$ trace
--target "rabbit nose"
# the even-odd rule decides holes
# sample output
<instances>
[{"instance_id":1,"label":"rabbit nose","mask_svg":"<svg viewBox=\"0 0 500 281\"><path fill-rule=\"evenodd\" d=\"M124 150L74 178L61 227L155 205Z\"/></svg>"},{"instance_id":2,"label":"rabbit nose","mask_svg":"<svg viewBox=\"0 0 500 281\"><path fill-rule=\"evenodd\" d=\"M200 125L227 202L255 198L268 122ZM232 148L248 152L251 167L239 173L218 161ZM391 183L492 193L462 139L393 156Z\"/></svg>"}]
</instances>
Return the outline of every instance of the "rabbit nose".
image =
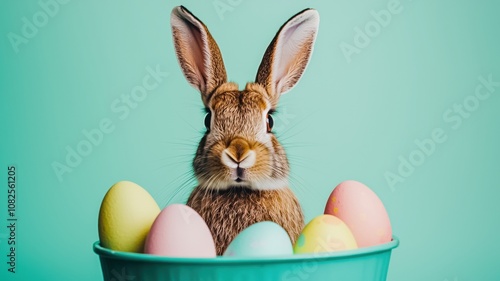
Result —
<instances>
[{"instance_id":1,"label":"rabbit nose","mask_svg":"<svg viewBox=\"0 0 500 281\"><path fill-rule=\"evenodd\" d=\"M249 168L255 164L256 159L256 155L255 151L251 150L248 143L244 140L240 138L235 138L237 139L232 140L228 147L222 153L222 163L231 168Z\"/></svg>"},{"instance_id":2,"label":"rabbit nose","mask_svg":"<svg viewBox=\"0 0 500 281\"><path fill-rule=\"evenodd\" d=\"M225 149L222 154L222 163L227 166L234 169L244 169L252 167L255 163L256 158L256 154L254 150L250 150L241 157L238 157L231 153L229 149Z\"/></svg>"}]
</instances>

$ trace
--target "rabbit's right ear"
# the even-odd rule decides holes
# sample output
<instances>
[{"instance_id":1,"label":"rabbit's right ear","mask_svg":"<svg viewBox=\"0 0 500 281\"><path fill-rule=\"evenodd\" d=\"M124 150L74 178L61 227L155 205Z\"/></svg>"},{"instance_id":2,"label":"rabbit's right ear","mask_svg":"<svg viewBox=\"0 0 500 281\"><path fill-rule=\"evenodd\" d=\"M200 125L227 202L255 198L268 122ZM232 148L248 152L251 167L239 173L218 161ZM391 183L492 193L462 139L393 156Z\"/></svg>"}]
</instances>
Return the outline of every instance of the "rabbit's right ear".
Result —
<instances>
[{"instance_id":1,"label":"rabbit's right ear","mask_svg":"<svg viewBox=\"0 0 500 281\"><path fill-rule=\"evenodd\" d=\"M189 83L200 91L203 101L206 106L209 96L217 87L226 82L227 78L226 72L221 53L217 44L211 35L206 26L187 9L182 6L177 6L172 10L171 17L171 26L173 35L173 39L177 57L185 77Z\"/></svg>"}]
</instances>

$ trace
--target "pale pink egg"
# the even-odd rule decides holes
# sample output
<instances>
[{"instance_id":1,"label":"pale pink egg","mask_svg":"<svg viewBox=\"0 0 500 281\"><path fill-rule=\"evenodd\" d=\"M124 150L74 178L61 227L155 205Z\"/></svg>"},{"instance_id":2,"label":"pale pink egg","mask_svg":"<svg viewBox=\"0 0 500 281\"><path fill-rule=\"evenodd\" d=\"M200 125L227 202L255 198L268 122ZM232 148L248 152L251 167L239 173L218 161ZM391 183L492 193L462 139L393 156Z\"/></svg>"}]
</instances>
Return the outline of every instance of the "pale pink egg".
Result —
<instances>
[{"instance_id":1,"label":"pale pink egg","mask_svg":"<svg viewBox=\"0 0 500 281\"><path fill-rule=\"evenodd\" d=\"M369 188L365 185L357 181L349 180L341 183L334 189L329 198L325 208L325 214L333 215L345 222L353 234L359 247L367 247L390 242L392 238L392 230L388 214L382 202L376 194Z\"/></svg>"},{"instance_id":2,"label":"pale pink egg","mask_svg":"<svg viewBox=\"0 0 500 281\"><path fill-rule=\"evenodd\" d=\"M213 238L209 229L205 222L198 213L188 206L180 204L173 204L163 209L154 222L146 239L144 249L145 253L164 256L181 257L216 257L216 252Z\"/></svg>"}]
</instances>

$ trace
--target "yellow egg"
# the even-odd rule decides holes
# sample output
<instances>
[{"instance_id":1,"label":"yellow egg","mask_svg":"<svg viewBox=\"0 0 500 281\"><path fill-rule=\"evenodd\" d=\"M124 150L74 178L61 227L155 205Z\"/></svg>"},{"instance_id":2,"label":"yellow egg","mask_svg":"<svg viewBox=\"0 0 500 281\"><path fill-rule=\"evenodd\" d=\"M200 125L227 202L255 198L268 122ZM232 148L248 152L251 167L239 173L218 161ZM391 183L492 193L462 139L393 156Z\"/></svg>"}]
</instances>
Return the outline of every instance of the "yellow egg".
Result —
<instances>
[{"instance_id":1,"label":"yellow egg","mask_svg":"<svg viewBox=\"0 0 500 281\"><path fill-rule=\"evenodd\" d=\"M120 181L112 186L105 195L100 208L98 226L100 242L102 246L116 251L135 252L142 252L143 250L145 239L155 219L160 212L160 208L150 194L144 189L135 183L127 181Z\"/></svg>"},{"instance_id":2,"label":"yellow egg","mask_svg":"<svg viewBox=\"0 0 500 281\"><path fill-rule=\"evenodd\" d=\"M320 215L308 223L297 240L294 246L294 254L310 253L333 252L353 249L357 249L357 244L350 230L344 222L332 215Z\"/></svg>"}]
</instances>

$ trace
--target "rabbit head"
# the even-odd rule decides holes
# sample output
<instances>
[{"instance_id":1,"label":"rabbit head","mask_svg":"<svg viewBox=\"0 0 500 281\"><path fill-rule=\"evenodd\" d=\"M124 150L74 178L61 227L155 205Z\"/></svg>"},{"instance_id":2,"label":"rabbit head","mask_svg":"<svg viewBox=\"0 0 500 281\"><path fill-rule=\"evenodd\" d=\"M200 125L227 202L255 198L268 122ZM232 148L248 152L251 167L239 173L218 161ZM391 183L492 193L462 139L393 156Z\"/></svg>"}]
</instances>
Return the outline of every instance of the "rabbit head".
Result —
<instances>
[{"instance_id":1,"label":"rabbit head","mask_svg":"<svg viewBox=\"0 0 500 281\"><path fill-rule=\"evenodd\" d=\"M288 20L279 30L265 52L254 82L246 84L244 90L239 90L238 85L228 81L222 56L218 46L205 25L185 7L179 6L173 9L171 16L171 24L176 54L183 73L188 82L201 93L201 97L207 112L205 123L207 130L199 144L193 164L195 174L199 182L199 188L211 190L222 190L241 187L253 190L276 190L288 187L288 177L289 167L285 152L272 131L273 123L272 114L278 103L279 97L293 88L301 77L310 59L318 28L319 18L317 11L310 9L305 9Z\"/></svg>"}]
</instances>

